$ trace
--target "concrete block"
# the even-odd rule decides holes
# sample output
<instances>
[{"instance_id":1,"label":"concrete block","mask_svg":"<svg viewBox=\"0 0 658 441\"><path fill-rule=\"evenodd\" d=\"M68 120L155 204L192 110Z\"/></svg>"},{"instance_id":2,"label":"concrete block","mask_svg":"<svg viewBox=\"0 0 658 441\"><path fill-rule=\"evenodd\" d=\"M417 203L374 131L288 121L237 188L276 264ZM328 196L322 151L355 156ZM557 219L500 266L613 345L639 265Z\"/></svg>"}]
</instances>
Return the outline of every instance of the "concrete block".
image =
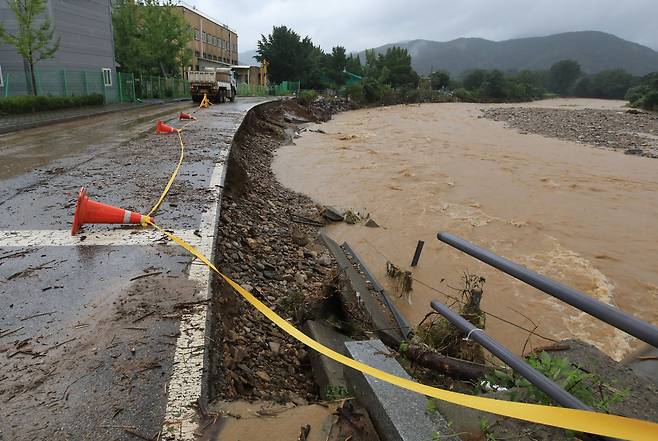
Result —
<instances>
[{"instance_id":1,"label":"concrete block","mask_svg":"<svg viewBox=\"0 0 658 441\"><path fill-rule=\"evenodd\" d=\"M347 385L344 375L343 366L327 357L322 355L315 351L311 351L310 354L311 365L316 383L319 387L320 394L323 399L334 399L341 398L341 394L347 394ZM345 342L348 341L348 337L335 331L334 329L320 321L308 320L304 326L304 332L313 339L341 354L346 355Z\"/></svg>"},{"instance_id":2,"label":"concrete block","mask_svg":"<svg viewBox=\"0 0 658 441\"><path fill-rule=\"evenodd\" d=\"M383 441L428 441L432 439L432 434L436 433L442 436L450 436L452 440L459 440L443 417L437 412L427 412L427 397L401 388L349 368L345 368L345 375L350 390L358 400L368 411ZM411 380L411 378L397 361L393 357L387 356L389 352L386 346L379 340L356 341L344 343L348 353L352 358L389 373Z\"/></svg>"}]
</instances>

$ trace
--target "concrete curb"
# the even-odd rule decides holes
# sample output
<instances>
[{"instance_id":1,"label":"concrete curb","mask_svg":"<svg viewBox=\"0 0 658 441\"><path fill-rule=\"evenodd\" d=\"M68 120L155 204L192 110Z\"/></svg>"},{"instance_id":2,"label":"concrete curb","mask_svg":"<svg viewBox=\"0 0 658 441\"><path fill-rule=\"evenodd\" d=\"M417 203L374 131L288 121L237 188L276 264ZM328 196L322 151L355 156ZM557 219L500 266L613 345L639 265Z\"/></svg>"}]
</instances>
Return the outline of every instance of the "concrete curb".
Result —
<instances>
[{"instance_id":1,"label":"concrete curb","mask_svg":"<svg viewBox=\"0 0 658 441\"><path fill-rule=\"evenodd\" d=\"M438 434L440 438L447 437L451 439L460 440L459 436L454 433L445 419L437 412L428 412L427 407L427 398L414 392L393 385L350 368L345 368L345 375L351 392L368 411L382 440L383 441L426 441L432 439L433 434ZM373 367L406 379L413 380L395 359L388 354L388 348L379 340L346 342L345 346L350 357Z\"/></svg>"}]
</instances>

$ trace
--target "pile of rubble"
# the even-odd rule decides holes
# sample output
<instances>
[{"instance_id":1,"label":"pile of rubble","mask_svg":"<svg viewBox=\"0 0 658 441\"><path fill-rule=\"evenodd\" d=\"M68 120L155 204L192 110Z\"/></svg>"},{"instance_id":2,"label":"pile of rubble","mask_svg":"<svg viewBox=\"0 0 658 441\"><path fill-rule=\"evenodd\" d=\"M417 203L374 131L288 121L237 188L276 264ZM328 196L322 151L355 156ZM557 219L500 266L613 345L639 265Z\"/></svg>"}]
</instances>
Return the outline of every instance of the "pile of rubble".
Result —
<instances>
[{"instance_id":1,"label":"pile of rubble","mask_svg":"<svg viewBox=\"0 0 658 441\"><path fill-rule=\"evenodd\" d=\"M523 132L536 134L593 145L597 147L620 150L627 154L658 158L658 115L630 109L625 112L589 109L579 110L572 110L537 108L495 108L482 111L485 118L506 122L510 126Z\"/></svg>"}]
</instances>

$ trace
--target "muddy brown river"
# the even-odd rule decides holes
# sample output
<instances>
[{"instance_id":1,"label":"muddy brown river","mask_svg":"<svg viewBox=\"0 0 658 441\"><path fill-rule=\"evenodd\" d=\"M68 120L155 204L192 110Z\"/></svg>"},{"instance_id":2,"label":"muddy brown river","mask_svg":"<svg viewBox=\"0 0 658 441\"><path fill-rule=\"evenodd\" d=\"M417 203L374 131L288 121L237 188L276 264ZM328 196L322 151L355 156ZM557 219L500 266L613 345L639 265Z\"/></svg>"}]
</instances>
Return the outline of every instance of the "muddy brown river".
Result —
<instances>
[{"instance_id":1,"label":"muddy brown river","mask_svg":"<svg viewBox=\"0 0 658 441\"><path fill-rule=\"evenodd\" d=\"M554 339L575 337L591 342L618 360L640 344L633 338L436 240L437 231L448 231L653 323L658 321L658 161L530 134L522 134L499 123L479 117L482 104L431 104L359 110L336 115L332 121L309 129L320 128L327 133L306 132L292 145L280 148L273 168L284 185L306 194L319 203L370 213L381 228L368 228L362 225L333 224L326 232L336 240L349 242L392 293L395 287L385 279L386 259L408 269L418 239L427 242L414 277L439 291L454 296L465 271L486 277L482 307L487 311ZM414 325L428 313L431 299L450 300L442 294L415 282L410 298L396 298L397 306ZM488 316L486 324L487 332L520 354L528 338L528 333ZM529 104L534 107L619 109L621 102L586 100L554 100ZM526 350L549 343L539 337L531 337Z\"/></svg>"}]
</instances>

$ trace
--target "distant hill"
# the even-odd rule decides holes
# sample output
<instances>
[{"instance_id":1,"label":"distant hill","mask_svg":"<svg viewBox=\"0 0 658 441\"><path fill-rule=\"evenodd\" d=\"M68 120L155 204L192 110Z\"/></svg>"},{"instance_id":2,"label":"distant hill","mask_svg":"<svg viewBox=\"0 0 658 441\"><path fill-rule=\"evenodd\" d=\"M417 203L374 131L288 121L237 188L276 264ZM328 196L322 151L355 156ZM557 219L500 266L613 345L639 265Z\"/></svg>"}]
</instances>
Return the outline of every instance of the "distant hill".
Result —
<instances>
[{"instance_id":1,"label":"distant hill","mask_svg":"<svg viewBox=\"0 0 658 441\"><path fill-rule=\"evenodd\" d=\"M257 55L257 51L255 50L249 50L251 51L247 51L239 53L238 56L239 64L242 65L257 65L259 64L253 57Z\"/></svg>"},{"instance_id":2,"label":"distant hill","mask_svg":"<svg viewBox=\"0 0 658 441\"><path fill-rule=\"evenodd\" d=\"M525 69L546 69L556 62L565 59L576 59L586 73L596 73L606 69L623 68L634 75L644 75L650 72L658 71L658 52L646 47L603 32L593 31L582 31L557 34L542 37L522 38L496 42L479 38L461 38L447 42L439 42L427 40L415 40L390 44L376 48L376 52L383 52L389 47L398 46L408 49L412 57L412 65L419 74L425 75L434 70L444 69L455 75L474 68L495 68L505 71L519 71ZM358 54L363 58L364 51Z\"/></svg>"}]
</instances>

